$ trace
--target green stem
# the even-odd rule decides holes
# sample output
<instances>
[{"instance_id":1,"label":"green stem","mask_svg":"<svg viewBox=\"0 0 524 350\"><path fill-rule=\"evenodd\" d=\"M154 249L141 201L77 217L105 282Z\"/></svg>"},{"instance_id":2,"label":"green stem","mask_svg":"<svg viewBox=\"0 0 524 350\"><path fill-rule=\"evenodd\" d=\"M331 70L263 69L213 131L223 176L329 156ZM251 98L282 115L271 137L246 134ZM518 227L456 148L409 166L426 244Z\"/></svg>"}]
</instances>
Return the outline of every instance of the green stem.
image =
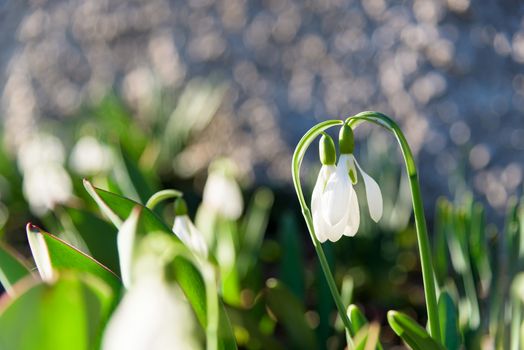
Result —
<instances>
[{"instance_id":1,"label":"green stem","mask_svg":"<svg viewBox=\"0 0 524 350\"><path fill-rule=\"evenodd\" d=\"M172 189L165 189L167 190L162 190L157 192L150 197L147 202L145 206L151 210L152 210L162 201L166 200L166 199L182 197L183 193L179 191Z\"/></svg>"},{"instance_id":2,"label":"green stem","mask_svg":"<svg viewBox=\"0 0 524 350\"><path fill-rule=\"evenodd\" d=\"M354 129L361 121L367 121L382 126L395 135L401 149L404 159L409 178L410 187L412 196L413 208L416 226L417 236L422 272L430 335L437 341L441 343L440 323L439 325L436 291L433 267L431 259L431 254L420 188L416 166L411 150L404 135L398 125L390 118L382 113L370 111L365 111L347 119L347 121Z\"/></svg>"},{"instance_id":3,"label":"green stem","mask_svg":"<svg viewBox=\"0 0 524 350\"><path fill-rule=\"evenodd\" d=\"M312 128L302 137L297 146L293 155L292 166L292 175L293 181L297 194L303 215L305 219L312 241L314 247L318 256L321 266L339 314L344 324L350 335L348 345L352 346L352 338L355 334L352 325L347 315L345 307L328 264L324 251L314 232L313 220L309 209L303 194L300 179L300 169L304 155L308 148L315 138L322 134L324 130L337 125L342 125L344 121L338 120L330 120L318 124Z\"/></svg>"}]
</instances>

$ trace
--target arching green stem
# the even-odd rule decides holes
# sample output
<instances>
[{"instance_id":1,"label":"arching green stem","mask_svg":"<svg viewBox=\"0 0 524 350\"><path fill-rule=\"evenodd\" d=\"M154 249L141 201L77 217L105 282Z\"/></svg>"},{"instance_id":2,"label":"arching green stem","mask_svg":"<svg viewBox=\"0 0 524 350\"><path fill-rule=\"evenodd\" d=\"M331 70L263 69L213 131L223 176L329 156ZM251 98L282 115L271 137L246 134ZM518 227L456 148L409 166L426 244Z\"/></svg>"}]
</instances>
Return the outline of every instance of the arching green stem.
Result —
<instances>
[{"instance_id":1,"label":"arching green stem","mask_svg":"<svg viewBox=\"0 0 524 350\"><path fill-rule=\"evenodd\" d=\"M365 111L351 117L345 121L354 129L361 121L367 121L381 126L393 133L397 140L401 149L409 178L416 228L424 288L430 335L437 341L441 342L440 324L439 324L437 303L436 290L434 279L434 271L431 258L431 253L425 218L423 205L416 166L411 150L404 135L397 124L390 118L382 113L370 111Z\"/></svg>"},{"instance_id":2,"label":"arching green stem","mask_svg":"<svg viewBox=\"0 0 524 350\"><path fill-rule=\"evenodd\" d=\"M147 202L145 206L150 209L153 210L156 205L163 201L167 199L174 198L182 197L183 193L177 190L171 189L165 189L167 190L162 190L157 192L150 197Z\"/></svg>"},{"instance_id":3,"label":"arching green stem","mask_svg":"<svg viewBox=\"0 0 524 350\"><path fill-rule=\"evenodd\" d=\"M312 128L302 137L297 146L293 155L292 166L292 176L295 189L298 197L302 212L304 217L315 249L332 295L341 318L350 335L349 342L352 343L352 338L355 334L339 292L337 288L323 249L314 232L314 228L311 213L303 194L300 179L300 169L304 155L308 148L315 138L321 135L324 130L337 125L342 125L344 121L338 120L330 120L318 124Z\"/></svg>"}]
</instances>

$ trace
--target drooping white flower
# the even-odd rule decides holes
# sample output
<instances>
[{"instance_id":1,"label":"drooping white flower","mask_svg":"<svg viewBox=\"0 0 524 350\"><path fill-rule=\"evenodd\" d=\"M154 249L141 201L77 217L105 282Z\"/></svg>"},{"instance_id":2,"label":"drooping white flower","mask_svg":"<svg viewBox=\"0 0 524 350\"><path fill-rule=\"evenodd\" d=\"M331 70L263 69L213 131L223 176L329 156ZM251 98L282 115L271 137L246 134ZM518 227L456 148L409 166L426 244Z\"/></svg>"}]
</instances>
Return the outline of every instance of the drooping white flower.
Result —
<instances>
[{"instance_id":1,"label":"drooping white flower","mask_svg":"<svg viewBox=\"0 0 524 350\"><path fill-rule=\"evenodd\" d=\"M359 170L364 181L368 206L371 218L376 222L381 219L383 208L382 195L378 184L366 173L362 169L353 155L353 135L351 129L348 125L343 125L340 134L340 147L341 153L336 168L331 164L334 164L334 156L329 157L322 161L323 165L316 183L312 198L312 212L315 231L318 240L322 242L329 240L334 242L340 239L342 235L353 236L357 233L360 222L360 213L357 195L353 187L357 182L357 169ZM323 153L334 153L334 146L324 140L326 134L321 141L321 158Z\"/></svg>"},{"instance_id":2,"label":"drooping white flower","mask_svg":"<svg viewBox=\"0 0 524 350\"><path fill-rule=\"evenodd\" d=\"M208 247L204 236L195 226L188 215L186 203L182 198L178 198L175 204L175 214L176 214L172 230L182 241L182 242L194 252L206 258L208 254Z\"/></svg>"},{"instance_id":3,"label":"drooping white flower","mask_svg":"<svg viewBox=\"0 0 524 350\"><path fill-rule=\"evenodd\" d=\"M86 176L108 171L112 165L114 156L110 148L91 136L84 136L76 143L71 153L70 162L72 169L77 173L81 175Z\"/></svg>"},{"instance_id":4,"label":"drooping white flower","mask_svg":"<svg viewBox=\"0 0 524 350\"><path fill-rule=\"evenodd\" d=\"M241 216L243 208L243 200L240 188L233 177L223 171L223 169L211 171L204 187L202 204L212 209L224 217L234 220L238 219Z\"/></svg>"}]
</instances>

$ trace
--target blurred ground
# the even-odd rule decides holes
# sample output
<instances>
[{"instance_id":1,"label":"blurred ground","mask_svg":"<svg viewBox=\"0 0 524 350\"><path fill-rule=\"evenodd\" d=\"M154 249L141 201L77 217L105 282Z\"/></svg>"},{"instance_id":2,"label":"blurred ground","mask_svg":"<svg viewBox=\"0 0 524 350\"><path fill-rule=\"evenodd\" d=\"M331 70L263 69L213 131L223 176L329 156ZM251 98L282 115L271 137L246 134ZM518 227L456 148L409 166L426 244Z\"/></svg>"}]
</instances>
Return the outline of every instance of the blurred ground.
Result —
<instances>
[{"instance_id":1,"label":"blurred ground","mask_svg":"<svg viewBox=\"0 0 524 350\"><path fill-rule=\"evenodd\" d=\"M185 159L201 165L218 154L230 154L248 173L252 168L259 182L290 183L290 154L300 136L315 122L328 118L344 117L362 110L380 110L400 120L419 159L423 187L430 204L437 195L456 191L464 183L471 184L494 208L503 208L510 194L520 191L523 178L524 124L524 5L520 1L442 0L389 1L382 0L268 1L216 0L169 1L163 0L137 1L100 0L44 1L0 0L0 84L2 88L1 109L8 141L13 148L44 119L60 119L75 115L82 105L95 103L113 90L125 98L138 118L149 118L148 110L158 91L174 91L198 76L229 82L229 88L218 114L203 135L210 136L188 148Z\"/></svg>"}]
</instances>

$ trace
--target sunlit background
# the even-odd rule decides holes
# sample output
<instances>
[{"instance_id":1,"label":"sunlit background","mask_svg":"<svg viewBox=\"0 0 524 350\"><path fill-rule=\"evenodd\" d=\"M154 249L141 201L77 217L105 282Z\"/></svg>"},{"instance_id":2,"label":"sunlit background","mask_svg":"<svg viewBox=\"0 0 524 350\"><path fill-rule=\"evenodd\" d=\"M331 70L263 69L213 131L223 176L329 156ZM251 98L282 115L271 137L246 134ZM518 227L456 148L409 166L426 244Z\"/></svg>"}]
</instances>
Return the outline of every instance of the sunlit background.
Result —
<instances>
[{"instance_id":1,"label":"sunlit background","mask_svg":"<svg viewBox=\"0 0 524 350\"><path fill-rule=\"evenodd\" d=\"M306 289L313 285L313 255L291 184L291 154L300 137L318 121L346 118L363 110L377 110L392 116L401 126L417 158L428 220L432 232L437 198L443 196L457 202L476 200L485 205L489 221L501 228L509 202L522 194L524 163L524 5L518 1L442 0L388 1L384 0L251 1L235 0L145 1L101 0L44 1L0 0L0 231L5 239L27 253L23 226L31 219L52 226L51 212L62 205L82 206L82 177L144 202L150 193L141 193L124 172L130 162L146 176L149 189L180 188L189 193L190 212L196 210L210 166L224 157L247 198L261 186L271 189L275 199L266 236L264 277L273 277L274 264L282 255L278 234L290 219L300 232L310 270L305 281ZM410 220L411 206L408 187L392 137L377 128L358 127L356 151L367 171L381 184L385 202L385 216L378 226L365 217L361 229L370 241L344 241L343 248L333 248L342 264L348 264L359 296L371 316L384 317L383 309L397 299L421 312L421 282L408 271L418 269ZM379 233L404 232L398 249L390 236L380 248L385 260L364 268ZM315 146L307 157L303 181L311 190L319 167ZM390 296L373 289L374 278L384 273L395 286ZM390 271L382 272L392 253L397 264ZM321 315L312 311L307 317L315 328ZM343 252L348 247L363 251L349 256Z\"/></svg>"}]
</instances>

